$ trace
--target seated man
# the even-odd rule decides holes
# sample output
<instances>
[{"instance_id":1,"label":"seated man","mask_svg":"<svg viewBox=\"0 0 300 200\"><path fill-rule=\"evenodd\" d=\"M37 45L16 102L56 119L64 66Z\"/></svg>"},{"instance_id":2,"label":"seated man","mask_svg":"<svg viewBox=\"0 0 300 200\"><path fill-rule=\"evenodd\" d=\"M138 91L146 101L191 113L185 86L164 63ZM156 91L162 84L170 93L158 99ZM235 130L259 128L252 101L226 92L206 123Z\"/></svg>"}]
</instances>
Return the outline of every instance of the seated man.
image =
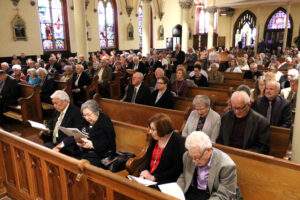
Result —
<instances>
[{"instance_id":1,"label":"seated man","mask_svg":"<svg viewBox=\"0 0 300 200\"><path fill-rule=\"evenodd\" d=\"M140 72L135 72L132 77L132 79L131 84L129 84L125 95L123 98L124 101L127 102L135 103L140 104L149 105L150 103L151 96L150 89L146 86L144 85L143 80L144 77L142 73Z\"/></svg>"},{"instance_id":2,"label":"seated man","mask_svg":"<svg viewBox=\"0 0 300 200\"><path fill-rule=\"evenodd\" d=\"M208 136L204 132L196 131L190 134L186 139L185 146L188 150L183 157L183 172L178 179L177 182L185 194L186 200L196 200L219 199L236 199L237 180L236 165L228 155L221 151L212 147L212 144Z\"/></svg>"},{"instance_id":3,"label":"seated man","mask_svg":"<svg viewBox=\"0 0 300 200\"><path fill-rule=\"evenodd\" d=\"M258 113L251 109L250 104L250 97L246 92L242 91L237 91L232 94L231 99L231 110L224 114L221 120L221 124L219 136L217 140L217 143L242 149L246 149L260 153L267 154L269 151L270 127L267 119Z\"/></svg>"},{"instance_id":4,"label":"seated man","mask_svg":"<svg viewBox=\"0 0 300 200\"><path fill-rule=\"evenodd\" d=\"M202 74L201 73L201 64L197 63L194 66L194 74L190 79L194 81L195 84L199 87L208 87L208 82L207 77L206 77Z\"/></svg>"},{"instance_id":5,"label":"seated man","mask_svg":"<svg viewBox=\"0 0 300 200\"><path fill-rule=\"evenodd\" d=\"M265 95L257 100L254 104L253 109L257 112L266 117L267 119L270 123L270 125L279 126L283 127L288 128L291 126L291 116L292 116L290 104L287 100L280 96L279 97L280 88L280 84L276 81L270 81L266 82Z\"/></svg>"},{"instance_id":6,"label":"seated man","mask_svg":"<svg viewBox=\"0 0 300 200\"><path fill-rule=\"evenodd\" d=\"M41 79L40 88L41 86L41 94L40 92L41 101L45 103L51 103L51 100L50 95L54 93L56 88L56 84L53 78L49 76L48 77L48 72L45 68L41 68L41 67L37 69L37 73L39 78Z\"/></svg>"},{"instance_id":7,"label":"seated man","mask_svg":"<svg viewBox=\"0 0 300 200\"><path fill-rule=\"evenodd\" d=\"M20 96L20 89L18 84L16 80L6 74L6 72L2 70L0 70L0 124L4 123L3 122L3 113L7 110L8 106L15 105L17 105L17 100Z\"/></svg>"},{"instance_id":8,"label":"seated man","mask_svg":"<svg viewBox=\"0 0 300 200\"><path fill-rule=\"evenodd\" d=\"M79 109L70 103L70 99L67 93L61 90L56 90L51 96L52 102L55 109L57 111L52 119L48 120L46 126L49 128L50 132L42 132L41 138L44 142L44 145L50 148L54 148L54 150L62 152L68 154L74 150L74 145L70 145L75 143L73 137L69 137L59 130L59 126L70 128L75 128L82 129L84 121L81 114Z\"/></svg>"}]
</instances>

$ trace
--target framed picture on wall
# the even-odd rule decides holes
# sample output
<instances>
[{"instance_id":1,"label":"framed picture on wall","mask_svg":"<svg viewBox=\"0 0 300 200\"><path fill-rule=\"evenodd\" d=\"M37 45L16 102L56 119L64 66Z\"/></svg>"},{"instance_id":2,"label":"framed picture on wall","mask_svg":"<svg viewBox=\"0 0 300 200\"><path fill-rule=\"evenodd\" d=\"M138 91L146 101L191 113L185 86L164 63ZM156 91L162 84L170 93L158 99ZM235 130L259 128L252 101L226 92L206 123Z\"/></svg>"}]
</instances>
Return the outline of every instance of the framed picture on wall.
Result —
<instances>
[{"instance_id":1,"label":"framed picture on wall","mask_svg":"<svg viewBox=\"0 0 300 200\"><path fill-rule=\"evenodd\" d=\"M24 20L17 14L13 19L11 23L11 26L13 34L13 38L15 41L24 40L22 41L26 40L25 41L27 40L26 31L26 25Z\"/></svg>"},{"instance_id":2,"label":"framed picture on wall","mask_svg":"<svg viewBox=\"0 0 300 200\"><path fill-rule=\"evenodd\" d=\"M127 27L127 39L129 40L133 40L134 38L134 29L132 24L130 22Z\"/></svg>"}]
</instances>

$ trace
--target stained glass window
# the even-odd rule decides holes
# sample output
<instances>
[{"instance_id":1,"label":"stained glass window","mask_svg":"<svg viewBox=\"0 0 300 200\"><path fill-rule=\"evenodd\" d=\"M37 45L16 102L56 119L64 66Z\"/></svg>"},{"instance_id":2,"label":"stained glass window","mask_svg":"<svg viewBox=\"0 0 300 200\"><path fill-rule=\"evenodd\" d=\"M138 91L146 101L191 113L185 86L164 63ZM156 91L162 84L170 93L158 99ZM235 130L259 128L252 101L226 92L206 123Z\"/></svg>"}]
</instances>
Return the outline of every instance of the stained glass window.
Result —
<instances>
[{"instance_id":1,"label":"stained glass window","mask_svg":"<svg viewBox=\"0 0 300 200\"><path fill-rule=\"evenodd\" d=\"M143 19L143 13L142 6L139 6L138 11L138 25L139 41L139 47L142 48L142 36L143 32L142 34Z\"/></svg>"},{"instance_id":2,"label":"stained glass window","mask_svg":"<svg viewBox=\"0 0 300 200\"><path fill-rule=\"evenodd\" d=\"M268 24L268 29L285 29L286 17L286 13L284 11L280 10L274 14L271 18ZM290 20L288 20L288 28L290 28L291 27Z\"/></svg>"},{"instance_id":3,"label":"stained glass window","mask_svg":"<svg viewBox=\"0 0 300 200\"><path fill-rule=\"evenodd\" d=\"M115 19L115 14L114 16L115 9L112 2L109 0L100 0L98 4L98 16L99 30L100 44L100 48L116 48L116 38Z\"/></svg>"},{"instance_id":4,"label":"stained glass window","mask_svg":"<svg viewBox=\"0 0 300 200\"><path fill-rule=\"evenodd\" d=\"M204 11L205 10L201 9L198 16L198 20L197 20L199 23L199 33L206 33L208 32L209 24L209 13Z\"/></svg>"},{"instance_id":5,"label":"stained glass window","mask_svg":"<svg viewBox=\"0 0 300 200\"><path fill-rule=\"evenodd\" d=\"M38 7L40 23L40 29L42 41L42 43L44 51L62 50L66 50L65 39L65 31L63 13L63 6L61 0L38 0Z\"/></svg>"}]
</instances>

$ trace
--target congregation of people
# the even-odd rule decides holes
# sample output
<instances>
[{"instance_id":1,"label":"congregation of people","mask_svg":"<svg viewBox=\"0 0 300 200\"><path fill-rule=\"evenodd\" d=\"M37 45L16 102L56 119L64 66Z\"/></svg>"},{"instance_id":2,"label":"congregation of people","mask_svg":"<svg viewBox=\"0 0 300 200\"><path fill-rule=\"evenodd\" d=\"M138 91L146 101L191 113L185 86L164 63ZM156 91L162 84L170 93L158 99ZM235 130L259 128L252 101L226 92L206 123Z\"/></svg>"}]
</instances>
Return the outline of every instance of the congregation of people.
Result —
<instances>
[{"instance_id":1,"label":"congregation of people","mask_svg":"<svg viewBox=\"0 0 300 200\"><path fill-rule=\"evenodd\" d=\"M113 124L109 116L103 112L95 100L87 98L85 90L96 79L98 86L98 94L105 98L111 98L110 84L119 76L120 80L120 101L169 109L174 109L175 97L186 98L190 87L208 87L212 84L219 83L224 83L224 72L241 73L244 79L251 79L256 83L254 88L242 85L235 89L227 103L226 112L222 115L213 110L213 101L206 95L196 95L192 102L193 107L182 130L175 130L173 122L167 114L158 113L148 120L148 129L151 140L146 153L144 165L140 173L140 177L163 184L161 183L177 182L185 194L186 199L235 199L238 192L236 165L227 154L212 146L215 143L263 154L268 154L270 150L271 125L288 128L293 128L298 86L298 79L300 67L300 52L295 48L288 48L283 51L270 53L260 52L255 55L253 49L243 49L233 48L229 50L222 48L198 51L189 48L186 53L182 51L180 45L176 45L175 51L164 50L160 51L153 49L149 55L144 56L139 52L118 52L112 51L108 53L104 51L90 54L88 59L83 56L64 58L60 53L52 54L47 62L39 58L35 60L28 58L23 54L19 57L13 56L10 63L6 62L1 63L0 76L0 126L7 122L4 114L10 107L18 104L17 100L21 95L20 84L25 84L41 88L41 102L51 103L55 110L46 122L49 131L43 131L40 136L46 147L78 159L85 159L95 166L104 167L101 160L116 153L116 136ZM76 138L68 136L61 131L60 126L68 128L77 128L86 134L86 138ZM58 81L71 83L71 95L57 88Z\"/></svg>"}]
</instances>

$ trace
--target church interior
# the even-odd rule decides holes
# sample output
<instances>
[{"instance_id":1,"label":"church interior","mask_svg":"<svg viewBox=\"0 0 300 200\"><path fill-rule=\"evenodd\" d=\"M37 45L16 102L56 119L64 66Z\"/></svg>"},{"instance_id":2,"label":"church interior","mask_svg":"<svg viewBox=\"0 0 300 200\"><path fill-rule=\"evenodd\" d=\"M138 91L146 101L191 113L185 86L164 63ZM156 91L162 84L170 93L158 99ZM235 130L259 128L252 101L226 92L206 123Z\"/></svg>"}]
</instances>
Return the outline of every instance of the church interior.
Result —
<instances>
[{"instance_id":1,"label":"church interior","mask_svg":"<svg viewBox=\"0 0 300 200\"><path fill-rule=\"evenodd\" d=\"M300 98L297 98L300 67L300 0L0 0L0 200L88 200L162 200L183 199L190 200L207 199L222 200L229 199L262 200L266 199L281 200L300 200Z\"/></svg>"}]
</instances>

